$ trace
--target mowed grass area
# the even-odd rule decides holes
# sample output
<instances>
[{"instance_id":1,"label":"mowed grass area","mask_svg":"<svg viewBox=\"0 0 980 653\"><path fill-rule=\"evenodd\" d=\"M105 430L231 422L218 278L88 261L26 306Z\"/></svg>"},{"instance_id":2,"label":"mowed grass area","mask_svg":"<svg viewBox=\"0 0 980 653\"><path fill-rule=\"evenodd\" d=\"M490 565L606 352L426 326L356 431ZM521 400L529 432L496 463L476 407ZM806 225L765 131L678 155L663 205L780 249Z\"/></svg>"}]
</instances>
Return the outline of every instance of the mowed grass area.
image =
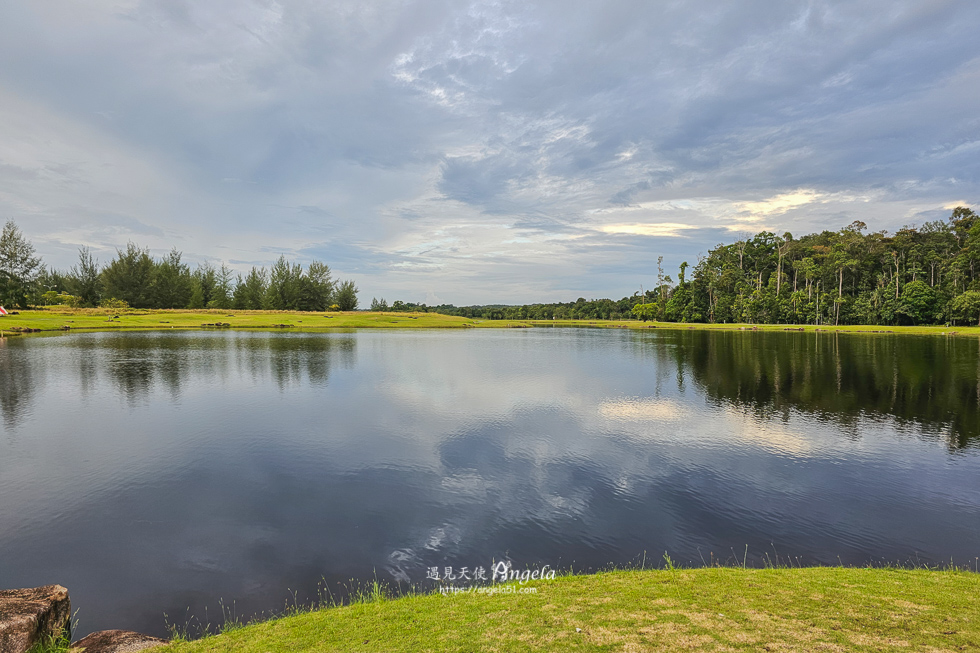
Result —
<instances>
[{"instance_id":1,"label":"mowed grass area","mask_svg":"<svg viewBox=\"0 0 980 653\"><path fill-rule=\"evenodd\" d=\"M72 309L53 307L43 310L19 311L18 315L0 316L0 329L10 332L19 329L39 329L43 331L76 330L101 331L135 329L210 329L219 328L273 330L316 331L331 329L370 328L462 328L475 326L474 321L469 319L432 313L302 312L274 311L96 309Z\"/></svg>"},{"instance_id":2,"label":"mowed grass area","mask_svg":"<svg viewBox=\"0 0 980 653\"><path fill-rule=\"evenodd\" d=\"M28 329L46 331L101 331L135 329L209 329L222 328L263 330L320 331L339 329L382 328L499 328L572 327L650 329L789 331L896 334L980 336L980 327L850 325L846 326L719 324L695 324L622 320L484 320L429 313L329 312L316 313L273 311L197 310L84 309L50 307L43 310L25 310L16 315L0 317L0 329L5 335L16 334Z\"/></svg>"},{"instance_id":3,"label":"mowed grass area","mask_svg":"<svg viewBox=\"0 0 980 653\"><path fill-rule=\"evenodd\" d=\"M533 594L428 594L312 611L232 629L221 634L153 650L160 653L349 651L354 652L419 652L622 651L980 651L980 574L962 571L834 568L748 569L710 567L699 569L617 571L527 583L538 590Z\"/></svg>"}]
</instances>

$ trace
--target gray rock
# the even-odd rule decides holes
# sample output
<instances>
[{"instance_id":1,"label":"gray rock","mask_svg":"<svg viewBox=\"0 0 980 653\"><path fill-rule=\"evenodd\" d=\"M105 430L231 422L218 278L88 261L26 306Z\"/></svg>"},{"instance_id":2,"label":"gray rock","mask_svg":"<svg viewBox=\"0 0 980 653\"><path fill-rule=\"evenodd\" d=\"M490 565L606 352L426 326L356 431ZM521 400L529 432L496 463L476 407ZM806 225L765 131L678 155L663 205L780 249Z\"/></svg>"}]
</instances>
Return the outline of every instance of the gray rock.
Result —
<instances>
[{"instance_id":1,"label":"gray rock","mask_svg":"<svg viewBox=\"0 0 980 653\"><path fill-rule=\"evenodd\" d=\"M70 649L71 653L132 653L168 644L166 640L132 631L114 630L106 630L93 633L74 643Z\"/></svg>"},{"instance_id":2,"label":"gray rock","mask_svg":"<svg viewBox=\"0 0 980 653\"><path fill-rule=\"evenodd\" d=\"M37 588L6 590L0 591L0 653L23 653L36 643L45 639L59 637L64 629L68 627L71 613L68 590L60 585L49 585Z\"/></svg>"}]
</instances>

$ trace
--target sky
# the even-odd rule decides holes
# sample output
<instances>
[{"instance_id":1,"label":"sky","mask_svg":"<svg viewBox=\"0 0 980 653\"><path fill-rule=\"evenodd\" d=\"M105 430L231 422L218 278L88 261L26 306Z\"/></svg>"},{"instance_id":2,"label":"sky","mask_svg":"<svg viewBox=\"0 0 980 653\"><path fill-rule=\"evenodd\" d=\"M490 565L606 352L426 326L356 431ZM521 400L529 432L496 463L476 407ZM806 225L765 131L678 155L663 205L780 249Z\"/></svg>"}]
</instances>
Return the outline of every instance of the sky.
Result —
<instances>
[{"instance_id":1,"label":"sky","mask_svg":"<svg viewBox=\"0 0 980 653\"><path fill-rule=\"evenodd\" d=\"M655 284L659 255L668 274L718 245L765 230L800 235L864 221L873 232L947 218L953 207L980 205L980 3L970 0L712 0L498 1L407 0L337 1L34 0L0 3L0 221L12 218L51 268L67 269L85 246L104 264L131 241L161 256L175 246L190 265L208 261L242 271L286 258L328 263L337 278L355 280L364 306L374 297L432 304L525 303L626 296Z\"/></svg>"}]
</instances>

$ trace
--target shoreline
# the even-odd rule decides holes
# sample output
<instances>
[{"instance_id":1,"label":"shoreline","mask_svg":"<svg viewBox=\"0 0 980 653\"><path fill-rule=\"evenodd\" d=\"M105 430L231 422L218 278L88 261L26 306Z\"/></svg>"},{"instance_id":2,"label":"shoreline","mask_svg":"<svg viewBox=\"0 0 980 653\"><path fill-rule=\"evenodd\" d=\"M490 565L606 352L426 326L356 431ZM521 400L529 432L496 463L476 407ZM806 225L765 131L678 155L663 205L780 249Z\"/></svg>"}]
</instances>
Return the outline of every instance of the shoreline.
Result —
<instances>
[{"instance_id":1,"label":"shoreline","mask_svg":"<svg viewBox=\"0 0 980 653\"><path fill-rule=\"evenodd\" d=\"M585 575L569 575L535 583L498 585L499 591L410 594L393 599L376 590L350 605L293 609L290 614L248 624L236 621L219 628L219 633L191 641L178 640L157 650L162 653L305 651L427 651L704 650L968 650L980 645L980 615L973 604L980 587L980 574L965 570L824 567L751 569L718 567L668 569L608 571Z\"/></svg>"},{"instance_id":2,"label":"shoreline","mask_svg":"<svg viewBox=\"0 0 980 653\"><path fill-rule=\"evenodd\" d=\"M375 312L350 312L316 313L269 311L130 309L50 309L26 310L0 318L0 331L4 336L36 333L195 330L236 330L282 332L328 332L341 330L406 328L415 329L520 328L612 328L636 330L663 329L667 330L838 333L884 335L980 336L980 326L928 326L733 324L656 322L632 320L485 320L431 313Z\"/></svg>"}]
</instances>

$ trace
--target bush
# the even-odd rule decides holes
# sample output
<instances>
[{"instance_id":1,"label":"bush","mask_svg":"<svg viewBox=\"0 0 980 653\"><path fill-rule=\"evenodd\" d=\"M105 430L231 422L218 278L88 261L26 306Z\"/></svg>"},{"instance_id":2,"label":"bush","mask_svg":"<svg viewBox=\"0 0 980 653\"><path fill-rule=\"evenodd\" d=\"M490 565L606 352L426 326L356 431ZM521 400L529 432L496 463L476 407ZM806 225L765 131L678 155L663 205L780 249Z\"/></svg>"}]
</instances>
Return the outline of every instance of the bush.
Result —
<instances>
[{"instance_id":1,"label":"bush","mask_svg":"<svg viewBox=\"0 0 980 653\"><path fill-rule=\"evenodd\" d=\"M42 297L45 305L68 305L73 306L80 299L67 293L51 290L43 293Z\"/></svg>"}]
</instances>

